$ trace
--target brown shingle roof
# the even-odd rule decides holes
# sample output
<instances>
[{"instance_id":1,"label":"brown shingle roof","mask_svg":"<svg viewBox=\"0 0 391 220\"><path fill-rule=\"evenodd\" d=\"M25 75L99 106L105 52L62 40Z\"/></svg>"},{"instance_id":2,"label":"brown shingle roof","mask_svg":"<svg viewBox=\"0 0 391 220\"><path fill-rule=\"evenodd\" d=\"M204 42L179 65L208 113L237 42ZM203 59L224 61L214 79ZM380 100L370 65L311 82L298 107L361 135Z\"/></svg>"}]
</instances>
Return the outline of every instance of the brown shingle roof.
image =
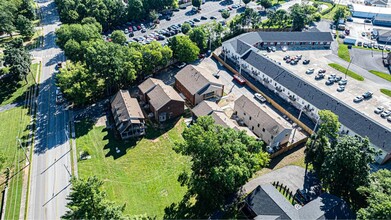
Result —
<instances>
[{"instance_id":1,"label":"brown shingle roof","mask_svg":"<svg viewBox=\"0 0 391 220\"><path fill-rule=\"evenodd\" d=\"M185 67L177 73L175 77L191 94L195 94L205 87L209 84L222 85L222 84L219 80L212 76L212 75L208 69L198 66L188 65Z\"/></svg>"},{"instance_id":2,"label":"brown shingle roof","mask_svg":"<svg viewBox=\"0 0 391 220\"><path fill-rule=\"evenodd\" d=\"M158 84L160 85L155 86L148 94L150 106L151 104L156 111L165 106L169 101L174 100L184 102L184 101L174 89L170 86L164 84L162 85Z\"/></svg>"},{"instance_id":3,"label":"brown shingle roof","mask_svg":"<svg viewBox=\"0 0 391 220\"><path fill-rule=\"evenodd\" d=\"M214 111L218 111L222 112L222 109L214 102L205 100L201 102L196 106L192 109L193 114L198 117L203 116L205 116L210 114Z\"/></svg>"},{"instance_id":4,"label":"brown shingle roof","mask_svg":"<svg viewBox=\"0 0 391 220\"><path fill-rule=\"evenodd\" d=\"M256 121L270 133L272 134L276 134L284 128L291 128L290 124L280 117L277 113L270 109L266 106L255 102L247 97L243 95L237 99L234 103L234 108L236 112L240 110L244 111L253 118L251 119Z\"/></svg>"},{"instance_id":5,"label":"brown shingle roof","mask_svg":"<svg viewBox=\"0 0 391 220\"><path fill-rule=\"evenodd\" d=\"M214 120L215 120L215 124L217 124L222 126L226 128L230 128L237 129L237 127L233 121L229 118L228 118L226 114L222 112L213 112L211 115Z\"/></svg>"},{"instance_id":6,"label":"brown shingle roof","mask_svg":"<svg viewBox=\"0 0 391 220\"><path fill-rule=\"evenodd\" d=\"M138 102L136 98L131 98L129 92L125 90L120 90L115 96L112 100L111 103L112 109L116 109L114 110L116 111L120 121L124 121L132 119L144 119L144 116Z\"/></svg>"},{"instance_id":7,"label":"brown shingle roof","mask_svg":"<svg viewBox=\"0 0 391 220\"><path fill-rule=\"evenodd\" d=\"M146 80L138 86L139 90L144 94L148 92L152 89L157 85L164 85L163 81L159 80L161 79L151 78L149 78Z\"/></svg>"}]
</instances>

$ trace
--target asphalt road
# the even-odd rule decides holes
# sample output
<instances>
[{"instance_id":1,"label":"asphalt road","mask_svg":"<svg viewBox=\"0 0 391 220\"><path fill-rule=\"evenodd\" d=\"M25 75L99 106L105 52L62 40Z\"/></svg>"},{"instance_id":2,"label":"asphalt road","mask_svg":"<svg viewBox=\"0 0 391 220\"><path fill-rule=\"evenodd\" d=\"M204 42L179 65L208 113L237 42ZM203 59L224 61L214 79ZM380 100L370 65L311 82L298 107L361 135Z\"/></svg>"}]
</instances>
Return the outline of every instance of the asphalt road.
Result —
<instances>
[{"instance_id":1,"label":"asphalt road","mask_svg":"<svg viewBox=\"0 0 391 220\"><path fill-rule=\"evenodd\" d=\"M42 69L39 88L40 92L37 101L37 125L32 163L31 177L28 207L28 219L59 219L66 212L66 197L70 191L71 166L70 153L70 146L68 136L68 112L60 105L56 105L54 75L53 73L56 63L64 60L64 56L62 52L56 45L54 31L60 24L55 5L52 0L41 0L37 1L42 13L42 22L44 37L44 47L36 49L32 54L36 60L42 60Z\"/></svg>"}]
</instances>

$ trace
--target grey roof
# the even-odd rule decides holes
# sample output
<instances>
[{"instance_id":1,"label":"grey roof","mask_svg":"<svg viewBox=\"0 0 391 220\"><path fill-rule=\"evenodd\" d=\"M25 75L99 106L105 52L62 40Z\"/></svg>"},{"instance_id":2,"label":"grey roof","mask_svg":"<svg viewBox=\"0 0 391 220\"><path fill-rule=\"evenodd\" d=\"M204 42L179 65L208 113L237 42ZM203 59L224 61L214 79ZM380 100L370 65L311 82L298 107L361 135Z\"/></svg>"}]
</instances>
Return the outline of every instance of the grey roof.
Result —
<instances>
[{"instance_id":1,"label":"grey roof","mask_svg":"<svg viewBox=\"0 0 391 220\"><path fill-rule=\"evenodd\" d=\"M374 16L374 20L377 21L391 21L391 14L377 14Z\"/></svg>"},{"instance_id":2,"label":"grey roof","mask_svg":"<svg viewBox=\"0 0 391 220\"><path fill-rule=\"evenodd\" d=\"M164 85L164 82L159 79L153 78L148 78L148 79L141 83L138 87L140 91L144 94L148 93L151 90L157 85Z\"/></svg>"},{"instance_id":3,"label":"grey roof","mask_svg":"<svg viewBox=\"0 0 391 220\"><path fill-rule=\"evenodd\" d=\"M262 42L328 42L332 42L333 38L330 32L258 32L259 35L262 40Z\"/></svg>"},{"instance_id":4,"label":"grey roof","mask_svg":"<svg viewBox=\"0 0 391 220\"><path fill-rule=\"evenodd\" d=\"M111 107L116 111L120 121L125 121L133 119L144 119L144 116L138 102L136 98L131 98L129 92L126 90L120 90L113 98L111 101Z\"/></svg>"},{"instance_id":5,"label":"grey roof","mask_svg":"<svg viewBox=\"0 0 391 220\"><path fill-rule=\"evenodd\" d=\"M159 84L154 87L151 91L147 93L149 100L150 105L157 111L163 107L172 100L178 101L184 103L184 101L176 91L170 86L164 84L162 85Z\"/></svg>"},{"instance_id":6,"label":"grey roof","mask_svg":"<svg viewBox=\"0 0 391 220\"><path fill-rule=\"evenodd\" d=\"M198 66L188 65L187 65L175 75L175 79L177 80L193 95L199 92L207 86L211 84L215 85L222 86L221 82L219 80L212 76L208 69L203 68Z\"/></svg>"},{"instance_id":7,"label":"grey roof","mask_svg":"<svg viewBox=\"0 0 391 220\"><path fill-rule=\"evenodd\" d=\"M387 152L391 152L391 133L390 129L383 126L347 105L324 92L316 88L309 83L302 80L294 74L274 62L271 61L259 54L251 50L241 58L289 90L293 92L319 109L326 109L330 110L339 116L339 121L344 125L359 135L363 137L367 136L373 144Z\"/></svg>"},{"instance_id":8,"label":"grey roof","mask_svg":"<svg viewBox=\"0 0 391 220\"><path fill-rule=\"evenodd\" d=\"M259 186L247 196L245 201L247 204L257 216L256 219L307 219L354 219L354 218L346 202L335 196L325 193L297 210L288 201L275 187L270 184L265 184Z\"/></svg>"},{"instance_id":9,"label":"grey roof","mask_svg":"<svg viewBox=\"0 0 391 220\"><path fill-rule=\"evenodd\" d=\"M206 116L211 114L211 113L215 111L219 111L222 112L222 109L214 102L205 100L201 102L196 106L192 109L193 114L198 117L202 116Z\"/></svg>"},{"instance_id":10,"label":"grey roof","mask_svg":"<svg viewBox=\"0 0 391 220\"><path fill-rule=\"evenodd\" d=\"M247 43L246 43L239 39L235 40L234 40L230 42L235 51L240 55L241 55L249 50L252 47Z\"/></svg>"}]
</instances>

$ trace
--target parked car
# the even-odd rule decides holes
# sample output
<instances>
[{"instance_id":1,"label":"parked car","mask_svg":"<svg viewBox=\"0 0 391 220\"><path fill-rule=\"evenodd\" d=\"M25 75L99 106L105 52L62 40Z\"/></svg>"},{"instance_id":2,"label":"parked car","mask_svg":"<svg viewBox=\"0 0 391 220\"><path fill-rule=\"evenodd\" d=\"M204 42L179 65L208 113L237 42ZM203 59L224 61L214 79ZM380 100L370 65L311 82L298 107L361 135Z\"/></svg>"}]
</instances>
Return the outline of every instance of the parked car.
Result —
<instances>
[{"instance_id":1,"label":"parked car","mask_svg":"<svg viewBox=\"0 0 391 220\"><path fill-rule=\"evenodd\" d=\"M315 80L319 80L324 79L325 75L323 73L319 73L321 74L317 74L315 77Z\"/></svg>"},{"instance_id":2,"label":"parked car","mask_svg":"<svg viewBox=\"0 0 391 220\"><path fill-rule=\"evenodd\" d=\"M295 60L293 60L289 63L292 65L296 65L297 63L297 61Z\"/></svg>"},{"instance_id":3,"label":"parked car","mask_svg":"<svg viewBox=\"0 0 391 220\"><path fill-rule=\"evenodd\" d=\"M285 56L284 56L283 60L286 60L291 58L289 57L291 56L287 55Z\"/></svg>"},{"instance_id":4,"label":"parked car","mask_svg":"<svg viewBox=\"0 0 391 220\"><path fill-rule=\"evenodd\" d=\"M274 46L272 46L271 49L271 51L275 52L276 51L276 47Z\"/></svg>"},{"instance_id":5,"label":"parked car","mask_svg":"<svg viewBox=\"0 0 391 220\"><path fill-rule=\"evenodd\" d=\"M364 42L363 45L364 48L368 47L368 43Z\"/></svg>"},{"instance_id":6,"label":"parked car","mask_svg":"<svg viewBox=\"0 0 391 220\"><path fill-rule=\"evenodd\" d=\"M378 49L378 45L376 44L374 44L373 47L374 49Z\"/></svg>"},{"instance_id":7,"label":"parked car","mask_svg":"<svg viewBox=\"0 0 391 220\"><path fill-rule=\"evenodd\" d=\"M374 92L369 91L365 92L362 96L364 97L362 98L368 99L372 97L373 93Z\"/></svg>"},{"instance_id":8,"label":"parked car","mask_svg":"<svg viewBox=\"0 0 391 220\"><path fill-rule=\"evenodd\" d=\"M364 22L367 23L371 23L373 22L369 19L365 19Z\"/></svg>"},{"instance_id":9,"label":"parked car","mask_svg":"<svg viewBox=\"0 0 391 220\"><path fill-rule=\"evenodd\" d=\"M310 60L303 60L303 64L306 65L310 63Z\"/></svg>"},{"instance_id":10,"label":"parked car","mask_svg":"<svg viewBox=\"0 0 391 220\"><path fill-rule=\"evenodd\" d=\"M266 102L267 101L265 97L264 97L260 94L259 93L255 93L254 96L254 98L261 102L262 103Z\"/></svg>"},{"instance_id":11,"label":"parked car","mask_svg":"<svg viewBox=\"0 0 391 220\"><path fill-rule=\"evenodd\" d=\"M377 109L374 110L374 113L379 114L380 114L384 111L384 107L383 106L379 106L375 108Z\"/></svg>"},{"instance_id":12,"label":"parked car","mask_svg":"<svg viewBox=\"0 0 391 220\"><path fill-rule=\"evenodd\" d=\"M198 22L200 22L200 19L196 18L194 18L193 21Z\"/></svg>"},{"instance_id":13,"label":"parked car","mask_svg":"<svg viewBox=\"0 0 391 220\"><path fill-rule=\"evenodd\" d=\"M389 116L388 118L387 116L387 121L390 122L391 122L391 116Z\"/></svg>"},{"instance_id":14,"label":"parked car","mask_svg":"<svg viewBox=\"0 0 391 220\"><path fill-rule=\"evenodd\" d=\"M314 68L310 68L308 69L307 69L306 73L309 74L315 73L314 72Z\"/></svg>"},{"instance_id":15,"label":"parked car","mask_svg":"<svg viewBox=\"0 0 391 220\"><path fill-rule=\"evenodd\" d=\"M362 96L358 96L356 97L352 100L356 103L360 103L359 102L363 101L363 97Z\"/></svg>"},{"instance_id":16,"label":"parked car","mask_svg":"<svg viewBox=\"0 0 391 220\"><path fill-rule=\"evenodd\" d=\"M138 30L136 26L133 26L133 31L137 31Z\"/></svg>"},{"instance_id":17,"label":"parked car","mask_svg":"<svg viewBox=\"0 0 391 220\"><path fill-rule=\"evenodd\" d=\"M329 79L324 83L327 85L333 85L334 84L334 80L333 79Z\"/></svg>"},{"instance_id":18,"label":"parked car","mask_svg":"<svg viewBox=\"0 0 391 220\"><path fill-rule=\"evenodd\" d=\"M384 48L384 46L382 45L378 45L378 49L383 50Z\"/></svg>"},{"instance_id":19,"label":"parked car","mask_svg":"<svg viewBox=\"0 0 391 220\"><path fill-rule=\"evenodd\" d=\"M326 71L327 70L322 69L318 70L318 73L326 73Z\"/></svg>"},{"instance_id":20,"label":"parked car","mask_svg":"<svg viewBox=\"0 0 391 220\"><path fill-rule=\"evenodd\" d=\"M350 30L349 29L345 29L345 34L348 35L350 34Z\"/></svg>"},{"instance_id":21,"label":"parked car","mask_svg":"<svg viewBox=\"0 0 391 220\"><path fill-rule=\"evenodd\" d=\"M391 114L391 110L386 110L388 111L384 111L381 113L381 117L384 118L389 117Z\"/></svg>"},{"instance_id":22,"label":"parked car","mask_svg":"<svg viewBox=\"0 0 391 220\"><path fill-rule=\"evenodd\" d=\"M346 85L347 84L347 80L345 79L341 80L338 82L338 85Z\"/></svg>"},{"instance_id":23,"label":"parked car","mask_svg":"<svg viewBox=\"0 0 391 220\"><path fill-rule=\"evenodd\" d=\"M207 20L207 17L203 16L201 16L201 20Z\"/></svg>"},{"instance_id":24,"label":"parked car","mask_svg":"<svg viewBox=\"0 0 391 220\"><path fill-rule=\"evenodd\" d=\"M362 46L363 44L363 43L359 41L357 44L357 46Z\"/></svg>"},{"instance_id":25,"label":"parked car","mask_svg":"<svg viewBox=\"0 0 391 220\"><path fill-rule=\"evenodd\" d=\"M186 66L186 63L184 62L182 62L176 65L176 67L180 69L181 69Z\"/></svg>"},{"instance_id":26,"label":"parked car","mask_svg":"<svg viewBox=\"0 0 391 220\"><path fill-rule=\"evenodd\" d=\"M351 22L353 22L353 18L352 17L348 17L347 16L346 21Z\"/></svg>"},{"instance_id":27,"label":"parked car","mask_svg":"<svg viewBox=\"0 0 391 220\"><path fill-rule=\"evenodd\" d=\"M211 16L210 19L214 20L218 19L214 16Z\"/></svg>"},{"instance_id":28,"label":"parked car","mask_svg":"<svg viewBox=\"0 0 391 220\"><path fill-rule=\"evenodd\" d=\"M342 34L337 35L340 37L338 38L344 39L346 37L344 36L346 35Z\"/></svg>"},{"instance_id":29,"label":"parked car","mask_svg":"<svg viewBox=\"0 0 391 220\"><path fill-rule=\"evenodd\" d=\"M240 84L242 85L246 83L246 80L242 77L238 75L234 75L233 79L234 77L234 81L235 80Z\"/></svg>"},{"instance_id":30,"label":"parked car","mask_svg":"<svg viewBox=\"0 0 391 220\"><path fill-rule=\"evenodd\" d=\"M337 88L338 93L339 92L341 92L345 90L345 86L341 85Z\"/></svg>"},{"instance_id":31,"label":"parked car","mask_svg":"<svg viewBox=\"0 0 391 220\"><path fill-rule=\"evenodd\" d=\"M220 77L219 72L216 72L212 74L214 77L218 79Z\"/></svg>"},{"instance_id":32,"label":"parked car","mask_svg":"<svg viewBox=\"0 0 391 220\"><path fill-rule=\"evenodd\" d=\"M365 34L367 33L363 32L360 34L364 37L367 35Z\"/></svg>"}]
</instances>

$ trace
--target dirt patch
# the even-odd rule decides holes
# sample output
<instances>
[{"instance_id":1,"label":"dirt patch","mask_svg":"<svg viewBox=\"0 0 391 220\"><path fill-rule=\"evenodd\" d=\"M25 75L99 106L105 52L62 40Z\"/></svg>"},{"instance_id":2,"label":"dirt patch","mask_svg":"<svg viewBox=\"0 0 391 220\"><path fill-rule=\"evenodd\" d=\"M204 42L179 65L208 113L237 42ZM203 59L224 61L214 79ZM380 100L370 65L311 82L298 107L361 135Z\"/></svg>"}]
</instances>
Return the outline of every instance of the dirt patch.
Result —
<instances>
[{"instance_id":1,"label":"dirt patch","mask_svg":"<svg viewBox=\"0 0 391 220\"><path fill-rule=\"evenodd\" d=\"M99 118L98 119L95 125L95 126L99 127L100 126L106 126L106 122L107 120L106 116L103 116Z\"/></svg>"}]
</instances>

